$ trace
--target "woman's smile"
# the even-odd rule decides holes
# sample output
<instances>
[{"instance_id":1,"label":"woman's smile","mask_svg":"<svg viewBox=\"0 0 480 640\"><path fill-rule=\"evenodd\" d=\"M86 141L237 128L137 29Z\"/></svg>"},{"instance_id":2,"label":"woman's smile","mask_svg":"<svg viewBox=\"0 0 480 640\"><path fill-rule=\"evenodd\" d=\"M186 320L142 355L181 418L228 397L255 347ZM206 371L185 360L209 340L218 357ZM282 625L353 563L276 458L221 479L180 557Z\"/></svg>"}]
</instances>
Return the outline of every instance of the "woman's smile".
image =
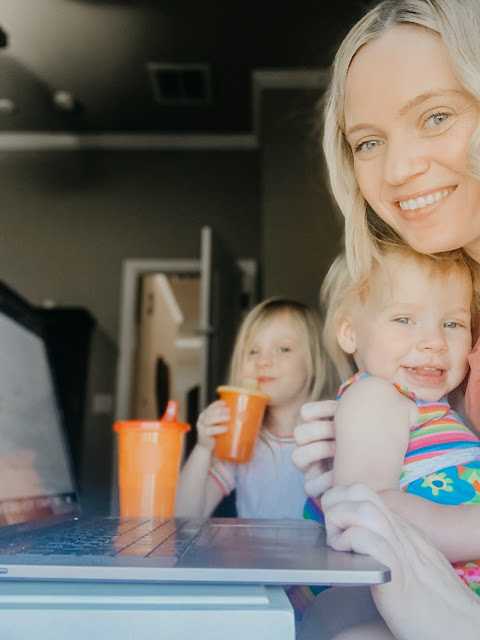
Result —
<instances>
[{"instance_id":1,"label":"woman's smile","mask_svg":"<svg viewBox=\"0 0 480 640\"><path fill-rule=\"evenodd\" d=\"M424 209L448 197L456 189L455 185L451 187L443 188L432 191L430 193L419 196L410 196L399 200L398 204L403 211L414 211L420 209Z\"/></svg>"}]
</instances>

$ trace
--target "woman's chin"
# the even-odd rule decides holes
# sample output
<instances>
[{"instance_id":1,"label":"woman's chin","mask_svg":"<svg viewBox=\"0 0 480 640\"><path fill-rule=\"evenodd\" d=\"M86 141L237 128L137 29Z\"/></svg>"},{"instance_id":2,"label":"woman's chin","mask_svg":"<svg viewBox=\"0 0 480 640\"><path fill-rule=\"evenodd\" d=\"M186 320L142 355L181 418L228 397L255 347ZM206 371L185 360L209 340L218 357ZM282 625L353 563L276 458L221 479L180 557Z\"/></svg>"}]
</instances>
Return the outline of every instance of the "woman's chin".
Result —
<instances>
[{"instance_id":1,"label":"woman's chin","mask_svg":"<svg viewBox=\"0 0 480 640\"><path fill-rule=\"evenodd\" d=\"M456 243L454 238L444 238L436 237L432 232L432 238L427 235L419 237L417 236L410 237L407 235L404 236L405 241L416 251L423 254L434 254L453 250L461 248L462 244L458 241Z\"/></svg>"}]
</instances>

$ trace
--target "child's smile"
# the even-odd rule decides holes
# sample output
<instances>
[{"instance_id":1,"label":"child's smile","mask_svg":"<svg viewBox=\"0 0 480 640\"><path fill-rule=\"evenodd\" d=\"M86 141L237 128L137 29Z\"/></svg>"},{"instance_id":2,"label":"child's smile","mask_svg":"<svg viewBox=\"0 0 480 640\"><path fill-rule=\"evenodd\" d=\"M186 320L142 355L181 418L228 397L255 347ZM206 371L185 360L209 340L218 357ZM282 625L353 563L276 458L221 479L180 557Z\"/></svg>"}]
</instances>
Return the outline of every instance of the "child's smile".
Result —
<instances>
[{"instance_id":1,"label":"child's smile","mask_svg":"<svg viewBox=\"0 0 480 640\"><path fill-rule=\"evenodd\" d=\"M458 386L465 377L468 367L467 358L472 348L471 323L472 282L467 274L454 269L442 275L431 275L425 265L417 263L415 259L399 254L385 256L382 268L376 268L371 277L371 286L364 302L359 301L339 327L338 340L345 351L353 354L359 370L407 387L421 399L429 401L437 401Z\"/></svg>"},{"instance_id":2,"label":"child's smile","mask_svg":"<svg viewBox=\"0 0 480 640\"><path fill-rule=\"evenodd\" d=\"M299 393L303 397L302 391L306 391L308 376L307 358L308 348L305 331L291 314L287 312L276 316L259 328L255 335L254 340L247 350L243 371L243 376L257 378L260 390L271 395L271 405L299 402Z\"/></svg>"}]
</instances>

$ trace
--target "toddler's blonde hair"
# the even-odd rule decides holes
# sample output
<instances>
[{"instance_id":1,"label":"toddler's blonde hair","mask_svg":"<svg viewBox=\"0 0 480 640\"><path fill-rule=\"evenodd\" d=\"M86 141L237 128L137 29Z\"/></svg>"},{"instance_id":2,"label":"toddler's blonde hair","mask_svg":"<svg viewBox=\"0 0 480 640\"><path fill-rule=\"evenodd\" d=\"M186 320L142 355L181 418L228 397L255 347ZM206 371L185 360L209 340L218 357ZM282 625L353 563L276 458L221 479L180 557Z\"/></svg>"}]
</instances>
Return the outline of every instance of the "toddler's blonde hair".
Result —
<instances>
[{"instance_id":1,"label":"toddler's blonde hair","mask_svg":"<svg viewBox=\"0 0 480 640\"><path fill-rule=\"evenodd\" d=\"M321 303L325 310L325 322L323 332L324 346L335 366L342 382L348 379L357 371L353 356L343 351L337 340L337 330L342 320L355 308L364 304L368 296L371 279L382 265L386 257L394 254L414 260L432 278L442 277L456 272L465 274L472 280L473 290L471 309L472 344L477 340L480 326L480 265L461 249L431 255L418 253L408 245L397 241L379 243L376 255L373 259L369 274L361 280L354 281L348 265L345 252L341 253L332 264L323 283L321 290Z\"/></svg>"}]
</instances>

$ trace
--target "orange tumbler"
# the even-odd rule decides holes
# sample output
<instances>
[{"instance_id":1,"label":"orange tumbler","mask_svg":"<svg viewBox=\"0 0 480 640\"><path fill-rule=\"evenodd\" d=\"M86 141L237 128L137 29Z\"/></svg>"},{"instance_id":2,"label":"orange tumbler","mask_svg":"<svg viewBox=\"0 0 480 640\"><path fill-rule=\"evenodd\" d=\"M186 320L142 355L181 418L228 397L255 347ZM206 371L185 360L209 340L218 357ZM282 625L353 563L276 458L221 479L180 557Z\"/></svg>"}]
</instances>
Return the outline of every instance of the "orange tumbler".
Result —
<instances>
[{"instance_id":1,"label":"orange tumbler","mask_svg":"<svg viewBox=\"0 0 480 640\"><path fill-rule=\"evenodd\" d=\"M259 391L229 386L221 386L217 388L217 392L230 410L230 418L227 431L216 436L215 445L215 454L217 458L238 463L247 462L251 459L255 442L261 427L266 407L270 400L268 395Z\"/></svg>"},{"instance_id":2,"label":"orange tumbler","mask_svg":"<svg viewBox=\"0 0 480 640\"><path fill-rule=\"evenodd\" d=\"M170 400L162 420L129 420L116 422L113 428L118 434L118 478L121 516L137 516L174 517L175 495L179 472L184 434L190 430L190 425L177 421L178 406L176 401Z\"/></svg>"}]
</instances>

